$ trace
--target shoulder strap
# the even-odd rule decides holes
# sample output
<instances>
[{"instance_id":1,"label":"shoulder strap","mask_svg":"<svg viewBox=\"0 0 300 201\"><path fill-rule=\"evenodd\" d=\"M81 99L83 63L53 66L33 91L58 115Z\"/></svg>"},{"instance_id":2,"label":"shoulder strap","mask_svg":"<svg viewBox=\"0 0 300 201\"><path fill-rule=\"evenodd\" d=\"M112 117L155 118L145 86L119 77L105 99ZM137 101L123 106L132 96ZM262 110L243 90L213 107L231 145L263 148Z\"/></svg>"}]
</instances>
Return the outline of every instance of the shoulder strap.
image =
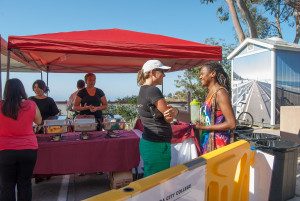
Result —
<instances>
[{"instance_id":1,"label":"shoulder strap","mask_svg":"<svg viewBox=\"0 0 300 201\"><path fill-rule=\"evenodd\" d=\"M216 106L216 102L217 92L221 89L225 89L227 91L224 87L221 87L215 91L214 96L212 101L211 110L211 125L214 125L215 123L215 116Z\"/></svg>"},{"instance_id":2,"label":"shoulder strap","mask_svg":"<svg viewBox=\"0 0 300 201\"><path fill-rule=\"evenodd\" d=\"M214 125L215 123L215 118L216 104L216 100L217 92L221 89L225 89L227 91L224 87L220 87L219 90L218 88L214 94L213 101L212 99L211 112L211 125ZM215 134L213 130L209 132L209 136L207 148L207 152L211 152L211 151L215 150L214 135Z\"/></svg>"}]
</instances>

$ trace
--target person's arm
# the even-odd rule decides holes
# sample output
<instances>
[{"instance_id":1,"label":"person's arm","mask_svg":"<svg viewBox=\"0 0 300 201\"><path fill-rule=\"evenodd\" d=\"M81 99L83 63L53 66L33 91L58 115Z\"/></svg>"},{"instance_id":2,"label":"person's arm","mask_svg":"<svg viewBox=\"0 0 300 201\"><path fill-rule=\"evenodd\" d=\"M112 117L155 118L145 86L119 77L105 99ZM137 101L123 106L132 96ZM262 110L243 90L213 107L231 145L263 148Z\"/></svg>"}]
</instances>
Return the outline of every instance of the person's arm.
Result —
<instances>
[{"instance_id":1,"label":"person's arm","mask_svg":"<svg viewBox=\"0 0 300 201\"><path fill-rule=\"evenodd\" d=\"M175 109L168 105L165 99L163 98L160 99L153 103L156 107L164 116L165 121L169 123L172 122L178 113L178 110ZM164 114L167 111L168 115L167 115Z\"/></svg>"},{"instance_id":2,"label":"person's arm","mask_svg":"<svg viewBox=\"0 0 300 201\"><path fill-rule=\"evenodd\" d=\"M69 97L69 100L67 102L66 109L67 111L71 111L73 106L74 99L73 94Z\"/></svg>"},{"instance_id":3,"label":"person's arm","mask_svg":"<svg viewBox=\"0 0 300 201\"><path fill-rule=\"evenodd\" d=\"M222 112L225 118L225 122L218 124L206 126L202 125L198 122L196 122L196 128L206 130L231 130L235 129L236 125L236 122L231 104L229 97L226 91L224 90L220 90L217 92L216 103L216 104Z\"/></svg>"},{"instance_id":4,"label":"person's arm","mask_svg":"<svg viewBox=\"0 0 300 201\"><path fill-rule=\"evenodd\" d=\"M74 110L79 111L89 110L90 109L90 105L89 107L86 102L84 105L85 106L80 106L81 100L82 100L77 94L74 105Z\"/></svg>"},{"instance_id":5,"label":"person's arm","mask_svg":"<svg viewBox=\"0 0 300 201\"><path fill-rule=\"evenodd\" d=\"M42 117L39 109L37 105L36 106L36 111L34 119L34 123L38 125L40 125L42 122Z\"/></svg>"},{"instance_id":6,"label":"person's arm","mask_svg":"<svg viewBox=\"0 0 300 201\"><path fill-rule=\"evenodd\" d=\"M167 105L169 109L164 112L164 117L168 118L169 117L173 117L173 119L177 117L179 113L179 112L178 108L175 108L169 105Z\"/></svg>"},{"instance_id":7,"label":"person's arm","mask_svg":"<svg viewBox=\"0 0 300 201\"><path fill-rule=\"evenodd\" d=\"M50 98L51 100L49 110L50 115L53 116L60 114L60 111L57 106L55 102L52 98Z\"/></svg>"},{"instance_id":8,"label":"person's arm","mask_svg":"<svg viewBox=\"0 0 300 201\"><path fill-rule=\"evenodd\" d=\"M94 112L98 110L106 110L108 108L108 104L105 96L103 96L100 98L102 105L101 106L93 107L89 110L92 112Z\"/></svg>"}]
</instances>

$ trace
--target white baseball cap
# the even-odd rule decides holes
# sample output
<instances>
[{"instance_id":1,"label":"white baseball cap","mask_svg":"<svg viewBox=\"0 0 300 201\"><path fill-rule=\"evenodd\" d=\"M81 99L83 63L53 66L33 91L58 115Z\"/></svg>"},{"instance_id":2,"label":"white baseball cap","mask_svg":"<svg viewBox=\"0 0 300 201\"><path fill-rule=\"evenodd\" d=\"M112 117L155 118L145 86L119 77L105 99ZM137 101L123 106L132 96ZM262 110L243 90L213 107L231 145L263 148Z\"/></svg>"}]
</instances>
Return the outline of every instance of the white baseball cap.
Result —
<instances>
[{"instance_id":1,"label":"white baseball cap","mask_svg":"<svg viewBox=\"0 0 300 201\"><path fill-rule=\"evenodd\" d=\"M152 70L157 69L161 69L167 71L172 67L166 66L165 66L158 60L149 60L143 65L143 69L142 67L144 73L149 72Z\"/></svg>"}]
</instances>

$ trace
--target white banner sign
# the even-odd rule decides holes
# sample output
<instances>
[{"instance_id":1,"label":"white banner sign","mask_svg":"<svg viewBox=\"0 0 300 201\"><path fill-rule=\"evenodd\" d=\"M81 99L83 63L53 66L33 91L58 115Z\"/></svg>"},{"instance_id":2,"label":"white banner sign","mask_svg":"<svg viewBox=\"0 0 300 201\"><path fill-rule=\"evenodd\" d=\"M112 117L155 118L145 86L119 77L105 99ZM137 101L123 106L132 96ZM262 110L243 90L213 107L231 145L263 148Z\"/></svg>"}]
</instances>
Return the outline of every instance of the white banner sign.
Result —
<instances>
[{"instance_id":1,"label":"white banner sign","mask_svg":"<svg viewBox=\"0 0 300 201\"><path fill-rule=\"evenodd\" d=\"M200 201L205 200L205 174L206 165L201 166L183 173L180 175L156 186L140 194L135 196L127 200L130 201L175 201L175 200L182 201Z\"/></svg>"}]
</instances>

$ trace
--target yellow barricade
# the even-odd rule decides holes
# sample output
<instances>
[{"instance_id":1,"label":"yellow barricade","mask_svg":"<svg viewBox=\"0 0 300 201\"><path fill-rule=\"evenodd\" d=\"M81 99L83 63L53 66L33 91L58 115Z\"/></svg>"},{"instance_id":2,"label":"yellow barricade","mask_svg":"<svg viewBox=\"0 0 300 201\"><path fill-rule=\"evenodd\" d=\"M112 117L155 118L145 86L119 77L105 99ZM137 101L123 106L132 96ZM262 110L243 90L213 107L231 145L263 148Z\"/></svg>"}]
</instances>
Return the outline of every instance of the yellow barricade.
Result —
<instances>
[{"instance_id":1,"label":"yellow barricade","mask_svg":"<svg viewBox=\"0 0 300 201\"><path fill-rule=\"evenodd\" d=\"M250 144L245 141L238 141L219 149L204 155L202 157L207 160L206 184L205 195L207 201L248 201L249 193L250 167L252 164L255 152L250 150Z\"/></svg>"},{"instance_id":2,"label":"yellow barricade","mask_svg":"<svg viewBox=\"0 0 300 201\"><path fill-rule=\"evenodd\" d=\"M248 200L249 194L249 182L250 166L253 160L254 152L251 151L249 143L245 141L239 141L219 149L183 164L178 165L148 177L138 180L123 188L117 190L113 190L97 195L85 200L88 201L112 201L135 200L134 197L138 197L141 194L166 182L181 175L206 165L205 174L199 175L199 179L205 177L205 190L202 191L205 193L205 200L210 201L240 201ZM196 188L192 186L188 189L191 194L197 194L198 190L192 191ZM150 196L147 200L148 201L154 200ZM161 190L160 190L159 194L166 194ZM198 198L203 197L204 200L204 195L198 195ZM163 200L174 200L172 199L160 199ZM162 195L162 197L167 198L166 195Z\"/></svg>"}]
</instances>

